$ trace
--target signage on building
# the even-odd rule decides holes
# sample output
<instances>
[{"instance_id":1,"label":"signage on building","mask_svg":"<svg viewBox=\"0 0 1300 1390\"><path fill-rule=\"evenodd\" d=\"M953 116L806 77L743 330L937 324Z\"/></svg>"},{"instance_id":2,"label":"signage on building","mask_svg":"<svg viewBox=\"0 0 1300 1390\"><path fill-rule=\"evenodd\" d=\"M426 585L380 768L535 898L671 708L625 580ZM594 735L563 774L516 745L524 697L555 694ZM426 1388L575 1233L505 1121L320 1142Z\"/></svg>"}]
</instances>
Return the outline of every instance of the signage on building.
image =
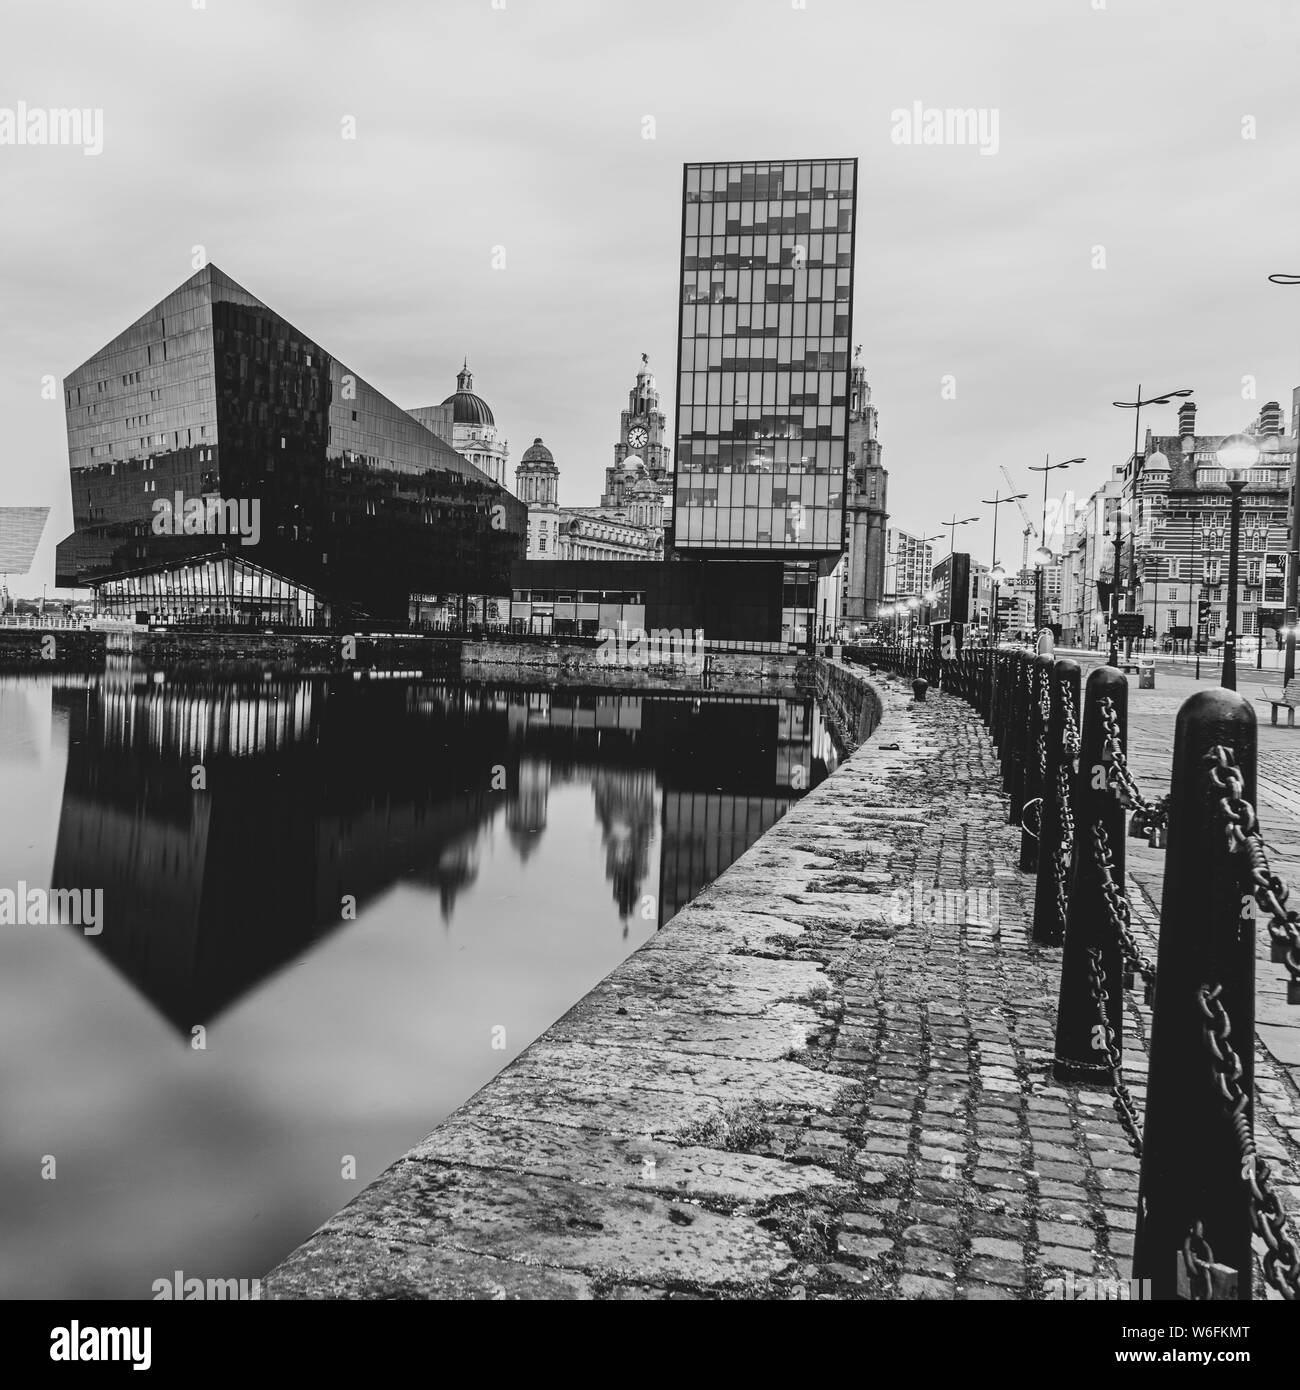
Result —
<instances>
[{"instance_id":1,"label":"signage on building","mask_svg":"<svg viewBox=\"0 0 1300 1390\"><path fill-rule=\"evenodd\" d=\"M936 592L937 599L931 610L931 623L968 622L970 617L970 555L964 552L951 554L932 569L931 586Z\"/></svg>"},{"instance_id":2,"label":"signage on building","mask_svg":"<svg viewBox=\"0 0 1300 1390\"><path fill-rule=\"evenodd\" d=\"M1286 602L1284 595L1286 572L1286 555L1269 555L1265 557L1264 574L1264 602L1274 604Z\"/></svg>"}]
</instances>

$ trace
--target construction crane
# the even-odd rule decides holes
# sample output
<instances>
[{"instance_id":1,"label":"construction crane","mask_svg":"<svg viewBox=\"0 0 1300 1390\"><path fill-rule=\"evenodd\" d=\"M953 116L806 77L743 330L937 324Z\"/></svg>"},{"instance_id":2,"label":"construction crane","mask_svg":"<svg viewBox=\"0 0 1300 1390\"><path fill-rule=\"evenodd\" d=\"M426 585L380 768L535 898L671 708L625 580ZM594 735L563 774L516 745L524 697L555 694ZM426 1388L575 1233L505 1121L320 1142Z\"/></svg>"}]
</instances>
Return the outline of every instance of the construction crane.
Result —
<instances>
[{"instance_id":1,"label":"construction crane","mask_svg":"<svg viewBox=\"0 0 1300 1390\"><path fill-rule=\"evenodd\" d=\"M1028 568L1029 558L1029 546L1030 536L1037 536L1037 529L1023 505L1023 501L1017 499L1017 504L1025 524L1023 535L1022 560L1022 572ZM1017 489L1005 466L1001 466L1001 471L1013 494L1017 494Z\"/></svg>"}]
</instances>

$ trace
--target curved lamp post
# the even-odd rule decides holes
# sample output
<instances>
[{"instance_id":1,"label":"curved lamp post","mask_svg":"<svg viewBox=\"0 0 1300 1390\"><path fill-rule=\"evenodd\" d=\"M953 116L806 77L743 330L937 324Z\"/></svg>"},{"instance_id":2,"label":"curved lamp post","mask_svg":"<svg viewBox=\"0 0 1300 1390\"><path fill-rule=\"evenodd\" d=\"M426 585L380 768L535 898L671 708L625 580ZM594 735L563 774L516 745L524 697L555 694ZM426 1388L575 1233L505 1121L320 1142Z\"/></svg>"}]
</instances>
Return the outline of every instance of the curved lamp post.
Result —
<instances>
[{"instance_id":1,"label":"curved lamp post","mask_svg":"<svg viewBox=\"0 0 1300 1390\"><path fill-rule=\"evenodd\" d=\"M1222 688L1236 690L1237 593L1239 560L1239 536L1242 504L1241 495L1247 483L1249 470L1259 459L1259 447L1249 435L1235 434L1222 440L1216 452L1217 461L1227 472L1227 483L1231 496L1228 586L1224 650L1221 680Z\"/></svg>"},{"instance_id":2,"label":"curved lamp post","mask_svg":"<svg viewBox=\"0 0 1300 1390\"><path fill-rule=\"evenodd\" d=\"M1076 457L1063 462L1052 464L1049 456L1045 456L1045 464L1041 466L1030 466L1030 470L1044 473L1044 491L1040 534L1043 542L1034 554L1035 572L1035 638L1043 628L1042 611L1043 579L1045 567L1054 560L1053 553L1047 545L1046 516L1049 476L1052 471L1069 468L1073 464L1084 463L1085 457Z\"/></svg>"},{"instance_id":3,"label":"curved lamp post","mask_svg":"<svg viewBox=\"0 0 1300 1390\"><path fill-rule=\"evenodd\" d=\"M1021 501L1027 497L1026 493L1014 494L1002 497L996 489L994 499L981 499L984 505L991 505L994 509L993 550L993 561L990 573L992 588L992 606L989 637L990 647L995 647L997 634L999 593L1002 580L1006 577L1006 572L999 561L997 548L998 508L1002 504Z\"/></svg>"}]
</instances>

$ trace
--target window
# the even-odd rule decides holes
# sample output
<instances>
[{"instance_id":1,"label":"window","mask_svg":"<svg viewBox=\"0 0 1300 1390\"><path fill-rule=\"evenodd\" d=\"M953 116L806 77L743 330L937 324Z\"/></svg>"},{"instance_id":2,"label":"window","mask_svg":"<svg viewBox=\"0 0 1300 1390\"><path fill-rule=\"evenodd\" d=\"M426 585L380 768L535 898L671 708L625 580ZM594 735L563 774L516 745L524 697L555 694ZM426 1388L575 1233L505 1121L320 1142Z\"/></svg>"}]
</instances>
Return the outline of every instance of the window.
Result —
<instances>
[{"instance_id":1,"label":"window","mask_svg":"<svg viewBox=\"0 0 1300 1390\"><path fill-rule=\"evenodd\" d=\"M538 546L539 552L545 552L547 548L547 539L544 529L540 536Z\"/></svg>"},{"instance_id":2,"label":"window","mask_svg":"<svg viewBox=\"0 0 1300 1390\"><path fill-rule=\"evenodd\" d=\"M1167 590L1167 598L1170 600L1176 600L1179 596L1177 587L1172 587Z\"/></svg>"},{"instance_id":3,"label":"window","mask_svg":"<svg viewBox=\"0 0 1300 1390\"><path fill-rule=\"evenodd\" d=\"M1258 560L1251 560L1247 562L1246 571L1246 582L1249 584L1259 584L1261 581L1261 573L1262 563Z\"/></svg>"}]
</instances>

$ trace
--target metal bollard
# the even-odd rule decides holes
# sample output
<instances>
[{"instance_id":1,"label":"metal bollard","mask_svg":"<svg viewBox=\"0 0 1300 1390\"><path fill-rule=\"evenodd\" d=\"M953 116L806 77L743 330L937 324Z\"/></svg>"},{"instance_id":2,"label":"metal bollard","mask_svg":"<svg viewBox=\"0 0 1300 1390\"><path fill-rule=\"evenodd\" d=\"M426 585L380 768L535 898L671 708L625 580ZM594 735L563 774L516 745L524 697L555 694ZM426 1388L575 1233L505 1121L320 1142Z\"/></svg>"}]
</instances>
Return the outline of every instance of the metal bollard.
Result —
<instances>
[{"instance_id":1,"label":"metal bollard","mask_svg":"<svg viewBox=\"0 0 1300 1390\"><path fill-rule=\"evenodd\" d=\"M1047 730L1047 776L1043 794L1032 939L1040 944L1059 945L1063 942L1073 837L1070 827L1073 821L1072 799L1074 783L1073 760L1066 743L1066 707L1078 711L1081 671L1077 661L1062 659L1055 662L1050 677L1051 712Z\"/></svg>"},{"instance_id":2,"label":"metal bollard","mask_svg":"<svg viewBox=\"0 0 1300 1390\"><path fill-rule=\"evenodd\" d=\"M1116 668L1100 667L1091 671L1085 689L1081 725L1081 747L1073 803L1075 832L1061 978L1053 1074L1059 1082L1105 1084L1111 1075L1110 1061L1098 1035L1099 1013L1092 976L1092 950L1101 951L1101 976L1107 998L1106 1014L1117 1056L1122 1054L1123 986L1123 955L1104 887L1105 879L1096 850L1096 828L1101 827L1108 841L1110 878L1121 894L1125 891L1125 810L1108 784L1104 755L1105 731L1100 706L1104 697L1114 703L1122 745L1127 740L1127 680Z\"/></svg>"},{"instance_id":3,"label":"metal bollard","mask_svg":"<svg viewBox=\"0 0 1300 1390\"><path fill-rule=\"evenodd\" d=\"M1009 775L1008 793L1010 797L1009 824L1020 825L1025 793L1024 788L1027 728L1031 671L1029 658L1018 653L1014 661L1008 721Z\"/></svg>"},{"instance_id":4,"label":"metal bollard","mask_svg":"<svg viewBox=\"0 0 1300 1390\"><path fill-rule=\"evenodd\" d=\"M1253 1084L1255 927L1252 901L1243 898L1238 857L1229 850L1220 792L1213 788L1205 755L1216 746L1232 750L1244 786L1241 795L1254 806L1256 798L1256 718L1250 703L1234 691L1201 690L1183 703L1177 718L1148 1085L1147 1110L1135 1240L1134 1277L1150 1279L1153 1299L1196 1297L1250 1299L1252 1278L1250 1184L1255 1169L1242 1150L1253 1156ZM1234 1080L1225 1080L1213 1054L1226 1038L1241 1067ZM1237 1096L1236 1132L1221 1085ZM1207 1012L1202 987L1220 991ZM1183 1252L1188 1249L1199 1258L1190 1263Z\"/></svg>"},{"instance_id":5,"label":"metal bollard","mask_svg":"<svg viewBox=\"0 0 1300 1390\"><path fill-rule=\"evenodd\" d=\"M1037 802L1037 808L1029 812L1029 820L1037 822L1041 834L1042 804L1044 790L1039 751L1040 738L1046 740L1046 723L1042 716L1042 699L1049 690L1054 657L1044 654L1032 658L1030 692L1027 707L1024 776L1024 796L1020 822L1022 830L1019 865L1023 872L1036 872L1039 864L1039 838L1026 827L1025 808Z\"/></svg>"}]
</instances>

